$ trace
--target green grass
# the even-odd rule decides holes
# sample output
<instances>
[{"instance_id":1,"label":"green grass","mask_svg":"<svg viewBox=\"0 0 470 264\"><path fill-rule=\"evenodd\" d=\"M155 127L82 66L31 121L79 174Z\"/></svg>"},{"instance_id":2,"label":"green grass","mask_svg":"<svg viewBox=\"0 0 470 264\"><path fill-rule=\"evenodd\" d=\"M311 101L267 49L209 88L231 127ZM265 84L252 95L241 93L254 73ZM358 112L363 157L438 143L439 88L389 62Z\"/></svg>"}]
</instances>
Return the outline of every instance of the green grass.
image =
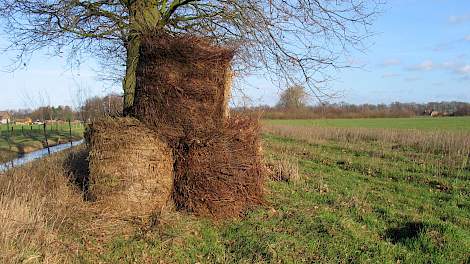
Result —
<instances>
[{"instance_id":1,"label":"green grass","mask_svg":"<svg viewBox=\"0 0 470 264\"><path fill-rule=\"evenodd\" d=\"M470 117L441 117L437 118L425 117L418 117L414 118L375 118L353 119L317 119L307 120L303 119L297 120L264 120L264 123L281 125L304 126L340 127L351 128L361 127L362 128L382 128L405 129L437 130L465 130L470 131Z\"/></svg>"},{"instance_id":2,"label":"green grass","mask_svg":"<svg viewBox=\"0 0 470 264\"><path fill-rule=\"evenodd\" d=\"M248 213L243 219L216 223L183 214L180 219L161 224L153 230L137 234L128 238L119 237L104 245L100 255L96 255L89 252L80 256L84 262L130 263L159 259L171 263L335 263L467 263L470 259L470 164L465 167L451 167L441 162L442 153L417 153L412 149L394 149L393 144L385 145L374 142L345 143L330 141L324 144L314 144L299 140L269 134L264 136L265 154L275 160L284 156L298 160L303 179L297 182L284 182L268 181L267 206Z\"/></svg>"},{"instance_id":3,"label":"green grass","mask_svg":"<svg viewBox=\"0 0 470 264\"><path fill-rule=\"evenodd\" d=\"M62 254L68 254L71 260L63 262L80 263L470 263L470 159L463 154L458 161L445 150L433 148L429 151L414 146L387 141L386 137L363 140L301 139L293 133L291 137L283 137L273 134L263 134L263 148L267 159L273 161L287 159L298 164L301 175L299 181L291 182L267 180L266 205L250 211L242 218L216 222L195 217L183 212L173 212L155 218L152 226L135 218L128 222L136 228L127 235L122 235L115 218L107 219L86 209L89 202L70 200L72 195L82 195L76 190L71 194L50 197L67 197L57 201L59 205L77 212L77 216L63 214L54 246L60 249L65 244ZM64 168L58 159L51 160L54 156L37 162L32 167L40 166L33 176L38 185L44 184L39 190L59 194L67 189L52 180L61 177L52 173ZM28 183L29 171L23 171L18 179ZM40 261L46 258L42 251L30 253ZM100 229L98 223L111 229L110 234ZM49 216L54 214L54 210L46 210ZM50 245L41 250L50 250ZM73 204L84 208L73 208ZM64 173L66 178L71 173Z\"/></svg>"},{"instance_id":4,"label":"green grass","mask_svg":"<svg viewBox=\"0 0 470 264\"><path fill-rule=\"evenodd\" d=\"M6 161L15 157L20 153L26 152L39 149L45 146L45 137L42 125L0 125L0 161ZM48 138L48 144L53 145L62 142L67 142L69 139L69 128L68 124L54 125L46 126L46 131ZM83 125L74 124L72 127L72 140L82 139L83 135Z\"/></svg>"}]
</instances>

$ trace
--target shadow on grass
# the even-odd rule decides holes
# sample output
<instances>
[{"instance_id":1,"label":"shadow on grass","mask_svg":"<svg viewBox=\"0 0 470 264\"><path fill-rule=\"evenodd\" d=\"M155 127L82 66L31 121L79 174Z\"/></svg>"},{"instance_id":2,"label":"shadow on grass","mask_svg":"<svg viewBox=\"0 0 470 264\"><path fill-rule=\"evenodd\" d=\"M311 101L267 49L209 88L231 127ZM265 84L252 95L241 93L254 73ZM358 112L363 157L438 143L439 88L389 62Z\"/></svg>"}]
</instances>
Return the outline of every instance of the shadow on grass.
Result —
<instances>
[{"instance_id":1,"label":"shadow on grass","mask_svg":"<svg viewBox=\"0 0 470 264\"><path fill-rule=\"evenodd\" d=\"M403 243L409 240L417 238L425 226L422 222L408 222L403 225L399 227L390 228L386 230L385 237L395 244L399 243Z\"/></svg>"},{"instance_id":2,"label":"shadow on grass","mask_svg":"<svg viewBox=\"0 0 470 264\"><path fill-rule=\"evenodd\" d=\"M84 200L89 201L94 201L95 199L89 191L89 171L88 152L86 149L82 149L78 151L72 151L67 154L64 164L64 166L69 176L72 183L76 186L82 191Z\"/></svg>"}]
</instances>

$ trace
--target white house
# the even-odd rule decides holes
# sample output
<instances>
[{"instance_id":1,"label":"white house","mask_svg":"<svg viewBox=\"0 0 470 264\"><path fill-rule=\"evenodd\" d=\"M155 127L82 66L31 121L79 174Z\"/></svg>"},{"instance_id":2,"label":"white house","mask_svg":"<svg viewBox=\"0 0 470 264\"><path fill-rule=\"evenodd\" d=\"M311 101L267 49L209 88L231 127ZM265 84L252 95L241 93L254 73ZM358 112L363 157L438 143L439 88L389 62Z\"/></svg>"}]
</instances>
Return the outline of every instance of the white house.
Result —
<instances>
[{"instance_id":1,"label":"white house","mask_svg":"<svg viewBox=\"0 0 470 264\"><path fill-rule=\"evenodd\" d=\"M10 122L10 118L11 118L9 113L4 111L0 111L0 124L8 124L6 123Z\"/></svg>"}]
</instances>

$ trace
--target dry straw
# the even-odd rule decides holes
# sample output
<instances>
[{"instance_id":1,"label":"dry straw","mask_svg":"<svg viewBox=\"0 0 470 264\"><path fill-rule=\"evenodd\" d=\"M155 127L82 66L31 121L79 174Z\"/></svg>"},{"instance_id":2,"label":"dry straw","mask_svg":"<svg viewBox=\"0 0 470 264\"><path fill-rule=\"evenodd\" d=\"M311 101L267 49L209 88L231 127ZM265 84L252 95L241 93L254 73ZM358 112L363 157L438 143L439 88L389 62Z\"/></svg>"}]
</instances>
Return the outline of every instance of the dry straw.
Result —
<instances>
[{"instance_id":1,"label":"dry straw","mask_svg":"<svg viewBox=\"0 0 470 264\"><path fill-rule=\"evenodd\" d=\"M189 131L196 130L204 130L222 125L227 114L227 104L230 92L230 81L231 77L230 62L234 54L234 49L212 45L207 39L195 37L173 37L165 35L150 35L142 38L139 63L136 71L137 79L135 100L132 114L150 127L154 127L157 132L166 129L165 135L180 137Z\"/></svg>"},{"instance_id":2,"label":"dry straw","mask_svg":"<svg viewBox=\"0 0 470 264\"><path fill-rule=\"evenodd\" d=\"M63 155L62 153L9 170L0 175L0 263L66 263L70 262L69 256L70 250L63 242L59 234L60 229L70 227L67 222L72 223L69 218L70 214L83 207L83 201L74 188L70 188L68 175L63 166Z\"/></svg>"},{"instance_id":3,"label":"dry straw","mask_svg":"<svg viewBox=\"0 0 470 264\"><path fill-rule=\"evenodd\" d=\"M174 199L177 207L194 213L198 215L209 216L216 218L236 217L241 215L247 209L262 203L264 178L261 158L259 136L258 120L250 118L231 117L223 127L200 134L188 134L178 145L175 169L175 182Z\"/></svg>"},{"instance_id":4,"label":"dry straw","mask_svg":"<svg viewBox=\"0 0 470 264\"><path fill-rule=\"evenodd\" d=\"M163 140L137 120L132 118L108 118L95 121L89 128L87 132L87 143L90 150L89 157L90 179L89 191L96 198L97 202L101 203L113 211L118 211L124 216L145 216L161 210L171 205L170 200L173 187L173 160L172 151Z\"/></svg>"},{"instance_id":5,"label":"dry straw","mask_svg":"<svg viewBox=\"0 0 470 264\"><path fill-rule=\"evenodd\" d=\"M142 38L139 64L137 68L136 96L134 104L133 114L144 123L166 138L175 153L175 179L173 197L177 208L186 210L196 214L220 218L240 215L245 210L261 202L263 193L263 176L261 172L261 155L259 145L259 134L258 119L236 117L228 118L227 105L231 88L231 75L230 62L234 55L234 49L213 45L209 40L192 36L176 37L165 35L153 35Z\"/></svg>"},{"instance_id":6,"label":"dry straw","mask_svg":"<svg viewBox=\"0 0 470 264\"><path fill-rule=\"evenodd\" d=\"M127 118L107 119L95 122L90 128L88 135L90 150L90 171L91 175L90 190L98 199L108 203L113 210L151 212L165 205L171 193L177 208L201 215L219 219L240 215L247 209L262 203L264 181L260 151L258 118L236 117L228 118L227 109L231 80L230 62L234 54L233 49L213 45L206 39L195 37L176 37L159 34L142 37L139 63L137 67L136 94L132 114L136 119Z\"/></svg>"},{"instance_id":7,"label":"dry straw","mask_svg":"<svg viewBox=\"0 0 470 264\"><path fill-rule=\"evenodd\" d=\"M282 153L281 157L277 159L270 159L265 161L267 172L270 178L275 181L296 182L300 180L300 175L299 170L298 159L294 157L289 157L289 153Z\"/></svg>"}]
</instances>

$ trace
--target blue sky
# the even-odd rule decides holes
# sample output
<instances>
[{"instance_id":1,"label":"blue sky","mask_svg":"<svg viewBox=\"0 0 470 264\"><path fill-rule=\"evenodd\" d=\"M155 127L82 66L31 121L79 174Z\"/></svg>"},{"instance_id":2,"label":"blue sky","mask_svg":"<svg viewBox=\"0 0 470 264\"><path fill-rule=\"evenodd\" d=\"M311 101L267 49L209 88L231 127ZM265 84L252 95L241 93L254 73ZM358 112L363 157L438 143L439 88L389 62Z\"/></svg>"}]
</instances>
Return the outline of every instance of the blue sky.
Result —
<instances>
[{"instance_id":1,"label":"blue sky","mask_svg":"<svg viewBox=\"0 0 470 264\"><path fill-rule=\"evenodd\" d=\"M382 13L376 21L372 29L376 34L366 42L368 48L363 52L352 52L347 59L358 68L342 70L334 73L335 80L328 84L331 91L340 92L342 96L334 100L355 103L388 103L396 101L409 102L422 102L456 100L470 102L470 0L389 0ZM95 75L96 66L92 60L86 61L79 70L72 72L66 69L67 64L64 58L51 58L43 54L36 54L24 69L12 73L0 72L1 93L0 98L0 109L33 107L43 103L55 105L63 104L76 105L77 98L76 94L79 89L86 91L86 95L101 95L113 91L120 92L120 86L100 82ZM277 87L262 79L251 77L250 81L253 85L245 89L246 94L251 97L253 104L276 104L280 92ZM0 58L0 66L8 66L12 54L2 54ZM5 47L7 35L0 38L0 47Z\"/></svg>"}]
</instances>

